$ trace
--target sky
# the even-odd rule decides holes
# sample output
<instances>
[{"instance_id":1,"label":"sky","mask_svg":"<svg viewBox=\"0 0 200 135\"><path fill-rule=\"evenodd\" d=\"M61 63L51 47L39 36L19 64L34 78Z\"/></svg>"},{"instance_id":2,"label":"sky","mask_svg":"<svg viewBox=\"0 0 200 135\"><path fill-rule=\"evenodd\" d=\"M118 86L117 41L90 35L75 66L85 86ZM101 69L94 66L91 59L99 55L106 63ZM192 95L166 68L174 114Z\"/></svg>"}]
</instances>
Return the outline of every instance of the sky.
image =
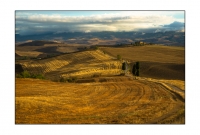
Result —
<instances>
[{"instance_id":1,"label":"sky","mask_svg":"<svg viewBox=\"0 0 200 135\"><path fill-rule=\"evenodd\" d=\"M168 31L172 30L177 31L184 31L184 21L185 11L90 11L92 10L86 11L46 11L42 11L36 10L30 11L22 10L24 11L16 10L15 13L15 34L25 35L40 34L50 32L56 33L69 32L83 32L87 33L90 32L113 31L115 32L126 31L153 32Z\"/></svg>"}]
</instances>

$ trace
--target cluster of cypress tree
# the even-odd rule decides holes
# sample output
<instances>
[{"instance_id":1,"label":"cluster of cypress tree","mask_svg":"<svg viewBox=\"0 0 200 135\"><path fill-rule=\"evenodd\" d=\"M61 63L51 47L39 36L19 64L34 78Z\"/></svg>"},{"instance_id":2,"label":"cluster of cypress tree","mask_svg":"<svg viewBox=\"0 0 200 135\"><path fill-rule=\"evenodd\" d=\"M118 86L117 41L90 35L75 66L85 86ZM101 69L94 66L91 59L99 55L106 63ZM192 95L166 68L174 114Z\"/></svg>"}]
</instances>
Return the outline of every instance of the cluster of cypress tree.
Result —
<instances>
[{"instance_id":1,"label":"cluster of cypress tree","mask_svg":"<svg viewBox=\"0 0 200 135\"><path fill-rule=\"evenodd\" d=\"M140 69L139 71L140 65L139 61L138 63L137 61L133 66L132 73L134 74L132 75L139 76L139 73Z\"/></svg>"},{"instance_id":2,"label":"cluster of cypress tree","mask_svg":"<svg viewBox=\"0 0 200 135\"><path fill-rule=\"evenodd\" d=\"M126 62L122 63L122 70L126 70L126 63L124 63Z\"/></svg>"}]
</instances>

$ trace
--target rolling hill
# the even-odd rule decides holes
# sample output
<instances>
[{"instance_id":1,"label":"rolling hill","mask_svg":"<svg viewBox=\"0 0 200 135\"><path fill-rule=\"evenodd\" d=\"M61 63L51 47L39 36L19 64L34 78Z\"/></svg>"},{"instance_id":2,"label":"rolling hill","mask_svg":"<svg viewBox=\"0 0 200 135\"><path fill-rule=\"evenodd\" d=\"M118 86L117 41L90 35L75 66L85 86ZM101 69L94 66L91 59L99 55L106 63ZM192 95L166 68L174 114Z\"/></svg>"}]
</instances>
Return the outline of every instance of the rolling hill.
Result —
<instances>
[{"instance_id":1,"label":"rolling hill","mask_svg":"<svg viewBox=\"0 0 200 135\"><path fill-rule=\"evenodd\" d=\"M149 46L144 46L124 47L116 47L118 48L110 47L100 47L101 50L112 56L117 56L118 54L122 56L122 58L131 62L131 68L135 62L138 61L140 62L140 76L161 79L166 79L185 80L185 48L183 47L166 46L158 45L147 45Z\"/></svg>"},{"instance_id":2,"label":"rolling hill","mask_svg":"<svg viewBox=\"0 0 200 135\"><path fill-rule=\"evenodd\" d=\"M35 35L16 35L16 43L19 42L23 42L29 40L55 40L67 43L68 44L76 44L74 43L81 44L98 44L102 45L109 44L107 45L125 44L129 44L132 42L139 41L143 40L142 41L150 43L161 44L175 46L173 45L180 46L185 46L185 32L170 31L160 32L155 32L156 28L154 31L142 31L138 32L134 31L128 32L113 32L109 31L95 32L91 32L87 33L83 32L72 32L54 33L50 33ZM90 41L93 39L98 39L95 41Z\"/></svg>"},{"instance_id":3,"label":"rolling hill","mask_svg":"<svg viewBox=\"0 0 200 135\"><path fill-rule=\"evenodd\" d=\"M27 78L16 78L15 115L15 123L18 124L185 124L185 61L184 48L178 47L152 46L136 46L134 47L101 47L97 50L90 50L71 53L43 59L21 61L21 63L16 64L17 72L21 72L22 70L26 70L31 73L38 74L43 74L48 80L33 79ZM141 77L137 77L130 75L118 76L123 73L122 66L122 61L129 61L131 67L136 61L140 61L140 67ZM74 83L69 83L57 82L62 78L76 78L80 78ZM116 60L116 54L120 54L124 60ZM49 81L52 80L56 82Z\"/></svg>"},{"instance_id":4,"label":"rolling hill","mask_svg":"<svg viewBox=\"0 0 200 135\"><path fill-rule=\"evenodd\" d=\"M44 46L46 44L55 44L58 42L48 41L39 41L35 40L37 41L33 41L20 44L17 46Z\"/></svg>"},{"instance_id":5,"label":"rolling hill","mask_svg":"<svg viewBox=\"0 0 200 135\"><path fill-rule=\"evenodd\" d=\"M122 62L118 60L115 58L103 53L102 51L98 50L94 51L85 51L67 54L65 54L50 58L38 60L34 60L20 63L23 69L29 71L30 73L37 74L44 74L46 78L53 80L57 80L61 77L67 78L76 77L80 78L87 77L99 76L110 75L120 75L122 72Z\"/></svg>"}]
</instances>

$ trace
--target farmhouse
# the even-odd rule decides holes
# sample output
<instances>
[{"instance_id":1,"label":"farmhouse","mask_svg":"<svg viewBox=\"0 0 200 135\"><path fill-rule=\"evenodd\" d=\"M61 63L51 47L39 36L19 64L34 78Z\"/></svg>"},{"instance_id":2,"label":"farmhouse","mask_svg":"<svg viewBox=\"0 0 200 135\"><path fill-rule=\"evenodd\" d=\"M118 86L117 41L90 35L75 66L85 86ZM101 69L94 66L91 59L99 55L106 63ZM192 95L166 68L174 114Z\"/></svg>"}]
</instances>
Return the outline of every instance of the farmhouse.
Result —
<instances>
[{"instance_id":1,"label":"farmhouse","mask_svg":"<svg viewBox=\"0 0 200 135\"><path fill-rule=\"evenodd\" d=\"M144 44L144 42L143 41L139 41L139 44Z\"/></svg>"}]
</instances>

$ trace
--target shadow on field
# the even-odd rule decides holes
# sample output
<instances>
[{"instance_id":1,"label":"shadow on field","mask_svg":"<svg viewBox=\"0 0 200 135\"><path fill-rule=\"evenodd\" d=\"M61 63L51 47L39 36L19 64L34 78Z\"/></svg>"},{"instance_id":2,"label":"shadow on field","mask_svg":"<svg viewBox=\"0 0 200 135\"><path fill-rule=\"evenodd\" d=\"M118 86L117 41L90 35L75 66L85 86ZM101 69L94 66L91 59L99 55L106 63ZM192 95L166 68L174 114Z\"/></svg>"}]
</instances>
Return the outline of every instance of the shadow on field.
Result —
<instances>
[{"instance_id":1,"label":"shadow on field","mask_svg":"<svg viewBox=\"0 0 200 135\"><path fill-rule=\"evenodd\" d=\"M19 64L15 64L15 73L19 73L18 74L24 71L21 65Z\"/></svg>"},{"instance_id":2,"label":"shadow on field","mask_svg":"<svg viewBox=\"0 0 200 135\"><path fill-rule=\"evenodd\" d=\"M163 63L147 62L140 62L141 66L140 67L140 76L144 77L148 77L158 79L164 79L177 80L181 80L185 81L185 64L181 64L167 63Z\"/></svg>"},{"instance_id":3,"label":"shadow on field","mask_svg":"<svg viewBox=\"0 0 200 135\"><path fill-rule=\"evenodd\" d=\"M46 53L61 53L57 51L57 47L55 46L51 47L47 47L34 50L35 51Z\"/></svg>"}]
</instances>

